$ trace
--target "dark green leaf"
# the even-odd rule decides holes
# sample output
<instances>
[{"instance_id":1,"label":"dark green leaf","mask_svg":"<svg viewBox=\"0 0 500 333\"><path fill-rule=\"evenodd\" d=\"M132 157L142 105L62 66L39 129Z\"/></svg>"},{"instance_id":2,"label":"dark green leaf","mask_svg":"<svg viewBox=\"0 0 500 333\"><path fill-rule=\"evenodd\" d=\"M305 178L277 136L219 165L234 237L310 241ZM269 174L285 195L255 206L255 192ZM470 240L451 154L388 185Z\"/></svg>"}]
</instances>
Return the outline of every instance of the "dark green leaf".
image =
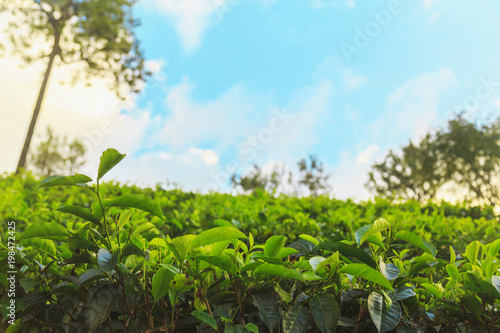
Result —
<instances>
[{"instance_id":1,"label":"dark green leaf","mask_svg":"<svg viewBox=\"0 0 500 333\"><path fill-rule=\"evenodd\" d=\"M88 282L104 276L105 275L103 271L99 268L91 268L83 273L79 276L79 280L78 282L79 286L80 286L86 282Z\"/></svg>"},{"instance_id":2,"label":"dark green leaf","mask_svg":"<svg viewBox=\"0 0 500 333\"><path fill-rule=\"evenodd\" d=\"M85 220L95 224L99 226L102 226L100 222L100 218L96 216L88 209L83 207L71 206L62 206L57 209L59 211L68 213L79 217L84 219Z\"/></svg>"},{"instance_id":3,"label":"dark green leaf","mask_svg":"<svg viewBox=\"0 0 500 333\"><path fill-rule=\"evenodd\" d=\"M373 268L378 268L375 262L370 255L355 246L354 246L339 242L324 242L317 246L317 249L321 249L333 252L338 252L344 256L350 258L355 258L360 261L368 265Z\"/></svg>"},{"instance_id":4,"label":"dark green leaf","mask_svg":"<svg viewBox=\"0 0 500 333\"><path fill-rule=\"evenodd\" d=\"M136 208L150 213L155 216L159 217L160 219L165 220L161 209L153 200L148 197L141 195L128 194L113 199L109 201L105 202L105 207L115 207Z\"/></svg>"},{"instance_id":5,"label":"dark green leaf","mask_svg":"<svg viewBox=\"0 0 500 333\"><path fill-rule=\"evenodd\" d=\"M328 294L323 294L319 295L315 294L317 295L312 296L310 303L310 311L317 326L319 330L323 333L332 333L336 331L338 320L340 316L340 309L337 303L332 295Z\"/></svg>"},{"instance_id":6,"label":"dark green leaf","mask_svg":"<svg viewBox=\"0 0 500 333\"><path fill-rule=\"evenodd\" d=\"M275 301L269 298L267 299L259 298L261 297L252 296L253 303L258 310L259 316L262 320L267 326L269 328L270 332L274 332L278 327L281 319L278 307Z\"/></svg>"},{"instance_id":7,"label":"dark green leaf","mask_svg":"<svg viewBox=\"0 0 500 333\"><path fill-rule=\"evenodd\" d=\"M395 280L399 275L399 269L393 264L390 263L386 264L381 258L380 263L380 270L383 275L389 280Z\"/></svg>"},{"instance_id":8,"label":"dark green leaf","mask_svg":"<svg viewBox=\"0 0 500 333\"><path fill-rule=\"evenodd\" d=\"M86 322L88 327L92 331L98 328L100 324L104 322L108 318L111 311L116 304L118 299L118 295L119 291L114 285L108 284L98 288L93 294L87 305L85 315Z\"/></svg>"},{"instance_id":9,"label":"dark green leaf","mask_svg":"<svg viewBox=\"0 0 500 333\"><path fill-rule=\"evenodd\" d=\"M51 176L45 179L40 183L38 187L40 188L44 187L57 186L66 186L77 185L82 183L86 183L91 181L93 180L89 177L81 174L75 174L77 175L67 176Z\"/></svg>"},{"instance_id":10,"label":"dark green leaf","mask_svg":"<svg viewBox=\"0 0 500 333\"><path fill-rule=\"evenodd\" d=\"M402 287L395 289L394 293L390 294L390 298L391 297L393 301L398 301L411 297L416 296L416 294L411 287Z\"/></svg>"},{"instance_id":11,"label":"dark green leaf","mask_svg":"<svg viewBox=\"0 0 500 333\"><path fill-rule=\"evenodd\" d=\"M199 311L194 311L190 313L192 314L191 315L205 323L210 326L215 330L217 331L217 323L215 319L207 313Z\"/></svg>"},{"instance_id":12,"label":"dark green leaf","mask_svg":"<svg viewBox=\"0 0 500 333\"><path fill-rule=\"evenodd\" d=\"M368 306L369 312L373 322L379 333L387 332L395 328L398 324L401 318L402 311L398 303L394 301L390 309L388 309L385 301L383 296L378 293L374 291L370 295L368 299Z\"/></svg>"},{"instance_id":13,"label":"dark green leaf","mask_svg":"<svg viewBox=\"0 0 500 333\"><path fill-rule=\"evenodd\" d=\"M110 272L115 268L117 261L117 257L118 259L117 253L113 254L111 253L106 249L102 248L98 250L97 261L99 267L106 272Z\"/></svg>"},{"instance_id":14,"label":"dark green leaf","mask_svg":"<svg viewBox=\"0 0 500 333\"><path fill-rule=\"evenodd\" d=\"M57 239L61 237L67 237L72 236L65 227L60 224L56 223L42 222L38 222L27 227L25 231L18 237L19 240L31 238L53 239Z\"/></svg>"},{"instance_id":15,"label":"dark green leaf","mask_svg":"<svg viewBox=\"0 0 500 333\"><path fill-rule=\"evenodd\" d=\"M293 304L284 315L282 324L283 328L283 333L302 333L306 332L309 325L309 312L305 308L298 304Z\"/></svg>"}]
</instances>

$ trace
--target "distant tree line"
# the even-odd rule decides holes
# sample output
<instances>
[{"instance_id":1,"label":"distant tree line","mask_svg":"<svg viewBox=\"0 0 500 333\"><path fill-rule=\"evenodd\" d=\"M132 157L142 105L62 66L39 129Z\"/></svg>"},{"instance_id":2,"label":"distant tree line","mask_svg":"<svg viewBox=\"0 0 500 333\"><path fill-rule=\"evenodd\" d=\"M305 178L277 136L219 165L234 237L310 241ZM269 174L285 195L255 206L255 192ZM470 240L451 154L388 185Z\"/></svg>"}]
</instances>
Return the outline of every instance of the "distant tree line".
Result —
<instances>
[{"instance_id":1,"label":"distant tree line","mask_svg":"<svg viewBox=\"0 0 500 333\"><path fill-rule=\"evenodd\" d=\"M264 172L258 165L254 165L252 170L244 175L233 174L231 181L233 188L247 192L251 192L257 189L262 189L271 192L292 195L309 195L316 196L329 193L332 189L329 183L330 174L325 171L323 163L319 161L315 155L310 155L308 159L303 158L297 162L298 169L296 175L290 170L286 170L285 165L276 165L271 172Z\"/></svg>"},{"instance_id":2,"label":"distant tree line","mask_svg":"<svg viewBox=\"0 0 500 333\"><path fill-rule=\"evenodd\" d=\"M499 183L500 179L500 117L483 124L477 124L466 119L463 115L459 114L453 119L449 121L446 127L429 133L416 144L412 142L402 148L401 152L390 151L383 161L372 166L367 187L380 196L427 201L436 197L437 193L446 186L456 191L465 191L468 199L489 205L500 203Z\"/></svg>"}]
</instances>

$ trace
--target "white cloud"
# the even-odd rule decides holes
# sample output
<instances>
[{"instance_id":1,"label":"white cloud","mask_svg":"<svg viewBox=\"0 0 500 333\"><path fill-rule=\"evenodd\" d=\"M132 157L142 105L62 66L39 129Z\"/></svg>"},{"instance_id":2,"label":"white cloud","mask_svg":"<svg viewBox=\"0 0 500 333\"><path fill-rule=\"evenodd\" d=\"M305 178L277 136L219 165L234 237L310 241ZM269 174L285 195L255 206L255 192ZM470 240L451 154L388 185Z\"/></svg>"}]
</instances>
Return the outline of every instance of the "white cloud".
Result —
<instances>
[{"instance_id":1,"label":"white cloud","mask_svg":"<svg viewBox=\"0 0 500 333\"><path fill-rule=\"evenodd\" d=\"M311 8L315 9L319 9L327 7L338 7L342 4L351 9L355 8L356 4L354 0L312 0L311 3Z\"/></svg>"},{"instance_id":2,"label":"white cloud","mask_svg":"<svg viewBox=\"0 0 500 333\"><path fill-rule=\"evenodd\" d=\"M427 10L433 7L437 1L438 0L422 0L424 8Z\"/></svg>"},{"instance_id":3,"label":"white cloud","mask_svg":"<svg viewBox=\"0 0 500 333\"><path fill-rule=\"evenodd\" d=\"M188 54L194 51L201 45L204 33L213 24L219 22L227 15L243 2L243 0L145 0L145 5L150 8L157 10L163 15L165 15L173 25L184 49ZM266 7L275 2L275 0L258 0Z\"/></svg>"},{"instance_id":4,"label":"white cloud","mask_svg":"<svg viewBox=\"0 0 500 333\"><path fill-rule=\"evenodd\" d=\"M418 139L431 129L432 125L437 121L446 116L445 112L446 108L442 108L440 104L440 99L441 95L457 84L454 73L449 69L443 68L433 73L426 73L409 80L404 83L388 96L387 101L387 109L373 125L372 129L376 135L388 138L404 134L413 139Z\"/></svg>"},{"instance_id":5,"label":"white cloud","mask_svg":"<svg viewBox=\"0 0 500 333\"><path fill-rule=\"evenodd\" d=\"M342 73L345 87L349 90L353 90L357 89L367 81L367 80L366 76L361 75L355 72L352 68L346 68L342 70Z\"/></svg>"},{"instance_id":6,"label":"white cloud","mask_svg":"<svg viewBox=\"0 0 500 333\"><path fill-rule=\"evenodd\" d=\"M212 165L216 164L219 160L219 158L217 154L212 150L208 149L203 149L191 147L189 151L191 155L196 155L200 156L204 163L209 166Z\"/></svg>"},{"instance_id":7,"label":"white cloud","mask_svg":"<svg viewBox=\"0 0 500 333\"><path fill-rule=\"evenodd\" d=\"M166 99L166 105L169 115L166 119L158 138L162 143L175 149L179 149L197 145L205 140L216 141L219 149L224 149L229 145L243 139L256 126L255 113L258 112L255 105L257 96L251 96L242 85L233 86L215 99L201 102L194 100L192 94L195 87L186 77L181 83L170 90Z\"/></svg>"},{"instance_id":8,"label":"white cloud","mask_svg":"<svg viewBox=\"0 0 500 333\"><path fill-rule=\"evenodd\" d=\"M188 52L192 52L200 45L204 31L210 26L212 16L216 11L218 7L216 0L151 0L156 8L163 14L167 16L174 26L184 48Z\"/></svg>"},{"instance_id":9,"label":"white cloud","mask_svg":"<svg viewBox=\"0 0 500 333\"><path fill-rule=\"evenodd\" d=\"M365 164L369 162L373 159L374 154L378 151L380 147L377 145L369 145L368 148L363 151L357 156L356 161L356 165L359 166Z\"/></svg>"}]
</instances>

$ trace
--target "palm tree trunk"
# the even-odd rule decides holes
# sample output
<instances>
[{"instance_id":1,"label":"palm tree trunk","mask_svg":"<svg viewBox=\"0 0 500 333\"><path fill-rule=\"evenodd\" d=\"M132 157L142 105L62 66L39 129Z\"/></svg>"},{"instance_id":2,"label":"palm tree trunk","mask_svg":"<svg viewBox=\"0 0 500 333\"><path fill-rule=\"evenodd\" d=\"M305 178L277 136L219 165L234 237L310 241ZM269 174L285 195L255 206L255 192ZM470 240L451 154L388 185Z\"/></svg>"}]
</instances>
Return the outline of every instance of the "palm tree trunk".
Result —
<instances>
[{"instance_id":1,"label":"palm tree trunk","mask_svg":"<svg viewBox=\"0 0 500 333\"><path fill-rule=\"evenodd\" d=\"M56 33L55 37L53 49L49 57L48 65L44 74L43 82L41 86L33 113L29 128L27 133L23 148L20 156L16 170L16 175L25 167L27 155L29 150L30 144L33 136L36 123L38 117L40 112L43 100L48 84L48 83L56 57L59 55L60 49L59 50L60 35Z\"/></svg>"}]
</instances>

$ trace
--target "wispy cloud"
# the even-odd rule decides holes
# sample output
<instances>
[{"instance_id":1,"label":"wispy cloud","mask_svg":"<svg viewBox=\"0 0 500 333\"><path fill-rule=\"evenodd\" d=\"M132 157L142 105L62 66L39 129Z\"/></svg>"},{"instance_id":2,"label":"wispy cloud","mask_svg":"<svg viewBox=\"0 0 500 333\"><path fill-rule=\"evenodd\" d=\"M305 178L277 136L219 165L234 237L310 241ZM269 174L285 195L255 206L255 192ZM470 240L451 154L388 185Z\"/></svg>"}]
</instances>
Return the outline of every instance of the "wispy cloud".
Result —
<instances>
[{"instance_id":1,"label":"wispy cloud","mask_svg":"<svg viewBox=\"0 0 500 333\"><path fill-rule=\"evenodd\" d=\"M454 72L447 68L442 68L435 72L422 74L415 78L408 80L399 87L394 90L387 98L387 105L386 110L372 126L378 138L393 139L401 135L409 136L413 139L419 139L430 129L435 122L446 116L446 110L440 104L442 95L457 84Z\"/></svg>"}]
</instances>

